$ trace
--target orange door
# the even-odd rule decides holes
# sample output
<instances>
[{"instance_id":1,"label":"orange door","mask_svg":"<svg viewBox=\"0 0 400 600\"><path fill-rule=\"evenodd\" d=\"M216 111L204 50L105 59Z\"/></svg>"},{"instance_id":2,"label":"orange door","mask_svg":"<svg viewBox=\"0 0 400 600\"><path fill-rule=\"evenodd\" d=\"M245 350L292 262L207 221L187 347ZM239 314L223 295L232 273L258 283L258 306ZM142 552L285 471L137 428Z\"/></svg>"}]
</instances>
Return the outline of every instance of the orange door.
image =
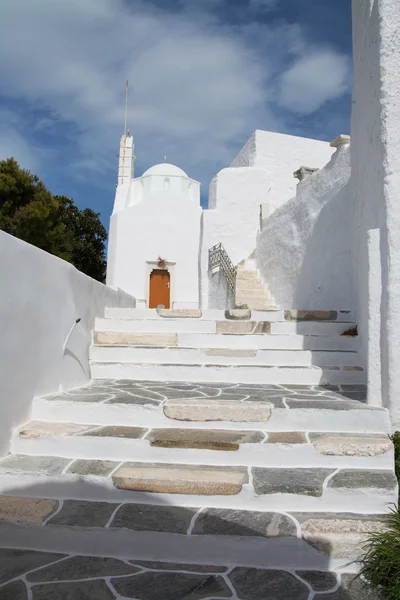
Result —
<instances>
[{"instance_id":1,"label":"orange door","mask_svg":"<svg viewBox=\"0 0 400 600\"><path fill-rule=\"evenodd\" d=\"M149 308L156 308L160 305L164 305L165 308L170 308L170 273L166 270L156 269L151 272L150 281Z\"/></svg>"}]
</instances>

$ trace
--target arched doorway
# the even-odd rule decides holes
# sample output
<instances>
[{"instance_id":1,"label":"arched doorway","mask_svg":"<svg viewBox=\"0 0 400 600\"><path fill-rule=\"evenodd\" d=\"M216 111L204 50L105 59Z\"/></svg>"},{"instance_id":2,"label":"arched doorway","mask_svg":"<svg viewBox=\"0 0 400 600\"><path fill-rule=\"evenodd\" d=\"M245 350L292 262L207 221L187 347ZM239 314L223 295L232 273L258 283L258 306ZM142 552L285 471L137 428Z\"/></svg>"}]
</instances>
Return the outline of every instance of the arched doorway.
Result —
<instances>
[{"instance_id":1,"label":"arched doorway","mask_svg":"<svg viewBox=\"0 0 400 600\"><path fill-rule=\"evenodd\" d=\"M162 305L166 308L170 308L170 273L164 269L154 269L150 275L149 308L157 308L157 306Z\"/></svg>"}]
</instances>

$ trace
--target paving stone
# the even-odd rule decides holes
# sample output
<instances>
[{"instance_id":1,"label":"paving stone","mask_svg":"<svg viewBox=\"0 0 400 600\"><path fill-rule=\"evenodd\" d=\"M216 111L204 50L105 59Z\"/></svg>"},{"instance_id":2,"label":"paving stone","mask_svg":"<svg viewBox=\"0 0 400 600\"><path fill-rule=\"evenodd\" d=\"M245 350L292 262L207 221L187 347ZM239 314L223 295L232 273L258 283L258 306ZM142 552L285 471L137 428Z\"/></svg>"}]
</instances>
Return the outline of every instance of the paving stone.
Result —
<instances>
[{"instance_id":1,"label":"paving stone","mask_svg":"<svg viewBox=\"0 0 400 600\"><path fill-rule=\"evenodd\" d=\"M273 407L272 403L266 402L243 402L216 399L210 400L201 398L197 400L189 399L181 399L167 402L163 407L164 414L169 418L182 421L219 421L242 422L264 422L269 420Z\"/></svg>"},{"instance_id":2,"label":"paving stone","mask_svg":"<svg viewBox=\"0 0 400 600\"><path fill-rule=\"evenodd\" d=\"M255 511L238 510L214 508L206 508L197 518L192 533L196 534L246 536L253 536L270 537L285 536L296 537L297 530L294 521L287 516L277 513L267 513Z\"/></svg>"},{"instance_id":3,"label":"paving stone","mask_svg":"<svg viewBox=\"0 0 400 600\"><path fill-rule=\"evenodd\" d=\"M8 471L35 472L39 472L42 474L60 474L65 467L69 464L70 459L56 457L38 456L33 456L14 454L7 455L7 457L0 461L0 469Z\"/></svg>"},{"instance_id":4,"label":"paving stone","mask_svg":"<svg viewBox=\"0 0 400 600\"><path fill-rule=\"evenodd\" d=\"M149 398L145 397L141 395L135 395L131 393L121 394L113 398L108 399L104 404L121 404L144 405L148 405L159 406L162 401L158 396L157 399ZM143 394L140 390L138 393Z\"/></svg>"},{"instance_id":5,"label":"paving stone","mask_svg":"<svg viewBox=\"0 0 400 600\"><path fill-rule=\"evenodd\" d=\"M365 405L360 402L355 401L337 400L331 400L333 401L323 399L297 400L293 398L288 398L286 402L289 409L313 409L336 410L342 411L351 410L364 410L366 409Z\"/></svg>"},{"instance_id":6,"label":"paving stone","mask_svg":"<svg viewBox=\"0 0 400 600\"><path fill-rule=\"evenodd\" d=\"M213 430L187 429L173 429L169 428L152 430L146 439L150 441L151 446L170 448L191 448L206 449L228 451L235 451L239 449L240 444L251 443L260 443L264 438L264 434L256 431L235 431Z\"/></svg>"},{"instance_id":7,"label":"paving stone","mask_svg":"<svg viewBox=\"0 0 400 600\"><path fill-rule=\"evenodd\" d=\"M1 600L28 600L27 590L25 584L21 581L16 581L4 586L0 588L0 596Z\"/></svg>"},{"instance_id":8,"label":"paving stone","mask_svg":"<svg viewBox=\"0 0 400 600\"><path fill-rule=\"evenodd\" d=\"M285 310L284 312L285 320L289 321L293 320L302 321L336 321L338 317L337 311L329 311L317 310L313 311L297 310Z\"/></svg>"},{"instance_id":9,"label":"paving stone","mask_svg":"<svg viewBox=\"0 0 400 600\"><path fill-rule=\"evenodd\" d=\"M48 436L69 436L86 431L91 428L95 427L95 425L83 425L72 423L54 423L48 422L32 421L21 429L19 435L24 438L30 439Z\"/></svg>"},{"instance_id":10,"label":"paving stone","mask_svg":"<svg viewBox=\"0 0 400 600\"><path fill-rule=\"evenodd\" d=\"M36 585L32 587L32 600L115 600L115 597L104 580L97 580L95 581L72 582L58 583L51 583L43 585Z\"/></svg>"},{"instance_id":11,"label":"paving stone","mask_svg":"<svg viewBox=\"0 0 400 600\"><path fill-rule=\"evenodd\" d=\"M177 571L187 571L203 573L223 573L227 571L228 567L224 566L204 565L186 564L176 563L172 563L149 561L141 561L131 560L130 562L135 565L138 565L150 569L164 571L168 570Z\"/></svg>"},{"instance_id":12,"label":"paving stone","mask_svg":"<svg viewBox=\"0 0 400 600\"><path fill-rule=\"evenodd\" d=\"M334 470L330 469L308 468L294 468L290 469L268 468L264 468L252 467L254 488L257 495L280 493L294 494L319 497L322 496L323 491L322 487L325 480Z\"/></svg>"},{"instance_id":13,"label":"paving stone","mask_svg":"<svg viewBox=\"0 0 400 600\"><path fill-rule=\"evenodd\" d=\"M244 468L236 467L206 467L194 465L127 463L113 475L114 485L118 488L127 490L161 493L212 495L234 495L240 493L243 483L247 482L247 472Z\"/></svg>"},{"instance_id":14,"label":"paving stone","mask_svg":"<svg viewBox=\"0 0 400 600\"><path fill-rule=\"evenodd\" d=\"M117 505L104 502L93 502L82 500L64 500L62 510L49 520L48 525L64 525L80 527L104 527L109 520Z\"/></svg>"},{"instance_id":15,"label":"paving stone","mask_svg":"<svg viewBox=\"0 0 400 600\"><path fill-rule=\"evenodd\" d=\"M316 449L320 454L342 456L376 456L393 450L393 445L388 436L370 434L366 435L350 434L328 433L310 433L310 439Z\"/></svg>"},{"instance_id":16,"label":"paving stone","mask_svg":"<svg viewBox=\"0 0 400 600\"><path fill-rule=\"evenodd\" d=\"M68 469L66 473L71 473L75 474L86 475L107 476L117 467L119 463L115 461L101 460L94 460L76 459Z\"/></svg>"},{"instance_id":17,"label":"paving stone","mask_svg":"<svg viewBox=\"0 0 400 600\"><path fill-rule=\"evenodd\" d=\"M112 426L106 426L94 431L83 434L84 436L99 437L114 437L132 439L140 439L147 431L147 429L138 427Z\"/></svg>"},{"instance_id":18,"label":"paving stone","mask_svg":"<svg viewBox=\"0 0 400 600\"><path fill-rule=\"evenodd\" d=\"M318 595L317 598L321 600L383 600L382 596L374 589L369 588L363 581L362 579L352 574L345 574L347 573L341 575L341 583L340 587L336 592L332 592L325 594Z\"/></svg>"},{"instance_id":19,"label":"paving stone","mask_svg":"<svg viewBox=\"0 0 400 600\"><path fill-rule=\"evenodd\" d=\"M340 489L340 488L353 489L385 489L392 490L396 487L397 483L396 477L392 471L380 470L370 470L342 469L337 474L332 477L328 483L328 487Z\"/></svg>"},{"instance_id":20,"label":"paving stone","mask_svg":"<svg viewBox=\"0 0 400 600\"><path fill-rule=\"evenodd\" d=\"M366 541L370 536L372 532L383 532L386 528L387 515L369 515L345 513L293 513L293 517L297 519L301 526L302 534L305 541L327 557L345 558L354 560L358 559Z\"/></svg>"},{"instance_id":21,"label":"paving stone","mask_svg":"<svg viewBox=\"0 0 400 600\"><path fill-rule=\"evenodd\" d=\"M58 501L54 500L31 498L25 498L9 496L0 496L0 523L9 523L29 525L41 525L45 520L49 516L58 509Z\"/></svg>"},{"instance_id":22,"label":"paving stone","mask_svg":"<svg viewBox=\"0 0 400 600\"><path fill-rule=\"evenodd\" d=\"M8 549L0 548L0 584L24 574L31 570L61 559L67 555L53 553L39 552L30 550Z\"/></svg>"},{"instance_id":23,"label":"paving stone","mask_svg":"<svg viewBox=\"0 0 400 600\"><path fill-rule=\"evenodd\" d=\"M265 443L272 444L270 443L277 444L303 444L307 443L306 435L302 432L269 432L267 441Z\"/></svg>"},{"instance_id":24,"label":"paving stone","mask_svg":"<svg viewBox=\"0 0 400 600\"><path fill-rule=\"evenodd\" d=\"M217 575L199 574L149 572L130 577L110 580L118 593L122 596L139 600L197 600L213 598L231 598L231 592L223 578Z\"/></svg>"},{"instance_id":25,"label":"paving stone","mask_svg":"<svg viewBox=\"0 0 400 600\"><path fill-rule=\"evenodd\" d=\"M160 317L169 318L193 318L197 319L202 317L202 311L199 309L157 309L157 312Z\"/></svg>"},{"instance_id":26,"label":"paving stone","mask_svg":"<svg viewBox=\"0 0 400 600\"><path fill-rule=\"evenodd\" d=\"M196 399L203 398L200 387L193 390L178 389L172 388L166 388L163 391L164 396L169 400L180 399Z\"/></svg>"},{"instance_id":27,"label":"paving stone","mask_svg":"<svg viewBox=\"0 0 400 600\"><path fill-rule=\"evenodd\" d=\"M115 558L108 558L88 556L74 556L53 565L49 565L26 576L29 582L36 582L72 580L87 579L87 578L117 576L137 573L140 569Z\"/></svg>"},{"instance_id":28,"label":"paving stone","mask_svg":"<svg viewBox=\"0 0 400 600\"><path fill-rule=\"evenodd\" d=\"M236 567L228 576L232 583L238 596L244 600L308 600L309 596L309 589L293 575L284 571L259 569L243 567Z\"/></svg>"},{"instance_id":29,"label":"paving stone","mask_svg":"<svg viewBox=\"0 0 400 600\"><path fill-rule=\"evenodd\" d=\"M238 349L220 348L212 348L208 349L203 349L203 351L207 356L228 357L256 357L257 353L257 350Z\"/></svg>"},{"instance_id":30,"label":"paving stone","mask_svg":"<svg viewBox=\"0 0 400 600\"><path fill-rule=\"evenodd\" d=\"M270 334L270 326L271 326L269 322L240 321L216 321L216 334L234 334L238 335L259 334Z\"/></svg>"},{"instance_id":31,"label":"paving stone","mask_svg":"<svg viewBox=\"0 0 400 600\"><path fill-rule=\"evenodd\" d=\"M229 320L249 320L251 317L251 310L249 309L229 309L225 310L225 318Z\"/></svg>"},{"instance_id":32,"label":"paving stone","mask_svg":"<svg viewBox=\"0 0 400 600\"><path fill-rule=\"evenodd\" d=\"M337 575L331 572L315 571L296 571L296 574L308 583L310 584L313 590L318 592L323 591L328 591L335 587L337 583Z\"/></svg>"},{"instance_id":33,"label":"paving stone","mask_svg":"<svg viewBox=\"0 0 400 600\"><path fill-rule=\"evenodd\" d=\"M125 528L137 531L151 531L186 534L190 524L191 520L199 509L181 507L138 504L124 504L119 509L111 524L111 528Z\"/></svg>"},{"instance_id":34,"label":"paving stone","mask_svg":"<svg viewBox=\"0 0 400 600\"><path fill-rule=\"evenodd\" d=\"M94 337L94 344L117 345L148 346L151 347L176 347L178 344L178 335L175 333L131 333L109 332L95 332Z\"/></svg>"}]
</instances>

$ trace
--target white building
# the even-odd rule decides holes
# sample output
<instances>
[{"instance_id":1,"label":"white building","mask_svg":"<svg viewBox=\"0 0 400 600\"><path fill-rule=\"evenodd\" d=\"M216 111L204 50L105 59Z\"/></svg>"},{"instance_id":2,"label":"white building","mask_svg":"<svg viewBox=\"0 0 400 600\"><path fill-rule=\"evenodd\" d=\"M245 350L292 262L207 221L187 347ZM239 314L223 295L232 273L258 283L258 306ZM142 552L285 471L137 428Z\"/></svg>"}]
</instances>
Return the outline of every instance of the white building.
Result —
<instances>
[{"instance_id":1,"label":"white building","mask_svg":"<svg viewBox=\"0 0 400 600\"><path fill-rule=\"evenodd\" d=\"M296 184L293 173L302 163L317 168L323 166L330 158L332 151L328 143L314 140L263 131L256 131L229 167L219 172L211 182L208 209L202 210L200 204L200 183L190 178L180 167L165 163L153 166L140 177L134 177L134 147L132 135L122 136L120 149L119 174L113 213L111 218L108 257L107 284L134 295L139 306L153 308L161 304L169 308L220 308L227 298L219 298L214 286L210 285L208 262L209 248L221 243L235 265L255 251L260 218L270 214L295 194Z\"/></svg>"}]
</instances>

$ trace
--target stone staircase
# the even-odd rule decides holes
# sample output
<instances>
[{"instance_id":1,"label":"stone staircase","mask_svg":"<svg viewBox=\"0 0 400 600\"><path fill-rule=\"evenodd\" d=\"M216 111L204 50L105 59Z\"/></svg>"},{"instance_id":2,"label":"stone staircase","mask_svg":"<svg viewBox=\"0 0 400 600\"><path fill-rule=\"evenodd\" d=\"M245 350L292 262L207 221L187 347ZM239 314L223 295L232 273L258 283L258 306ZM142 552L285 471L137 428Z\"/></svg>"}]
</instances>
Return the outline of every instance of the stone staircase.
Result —
<instances>
[{"instance_id":1,"label":"stone staircase","mask_svg":"<svg viewBox=\"0 0 400 600\"><path fill-rule=\"evenodd\" d=\"M238 308L246 307L250 309L262 311L267 310L275 310L276 307L274 302L258 275L254 258L251 254L248 259L243 260L236 266L236 288L235 301Z\"/></svg>"},{"instance_id":2,"label":"stone staircase","mask_svg":"<svg viewBox=\"0 0 400 600\"><path fill-rule=\"evenodd\" d=\"M202 311L135 309L107 309L105 318L96 320L93 346L90 354L93 379L117 379L165 381L227 382L231 383L316 385L329 384L365 384L365 375L359 360L356 337L343 335L357 328L349 311L260 311L240 310L220 311L214 310Z\"/></svg>"},{"instance_id":3,"label":"stone staircase","mask_svg":"<svg viewBox=\"0 0 400 600\"><path fill-rule=\"evenodd\" d=\"M176 600L229 598L237 600L377 600L355 575L362 545L371 532L383 530L390 505L398 500L388 411L366 405L364 374L357 366L356 338L341 334L355 328L350 312L258 311L191 311L107 309L106 318L97 320L91 354L93 381L87 387L34 400L30 421L14 432L9 456L0 461L0 557L3 566L0 581L1 600L88 599Z\"/></svg>"}]
</instances>

